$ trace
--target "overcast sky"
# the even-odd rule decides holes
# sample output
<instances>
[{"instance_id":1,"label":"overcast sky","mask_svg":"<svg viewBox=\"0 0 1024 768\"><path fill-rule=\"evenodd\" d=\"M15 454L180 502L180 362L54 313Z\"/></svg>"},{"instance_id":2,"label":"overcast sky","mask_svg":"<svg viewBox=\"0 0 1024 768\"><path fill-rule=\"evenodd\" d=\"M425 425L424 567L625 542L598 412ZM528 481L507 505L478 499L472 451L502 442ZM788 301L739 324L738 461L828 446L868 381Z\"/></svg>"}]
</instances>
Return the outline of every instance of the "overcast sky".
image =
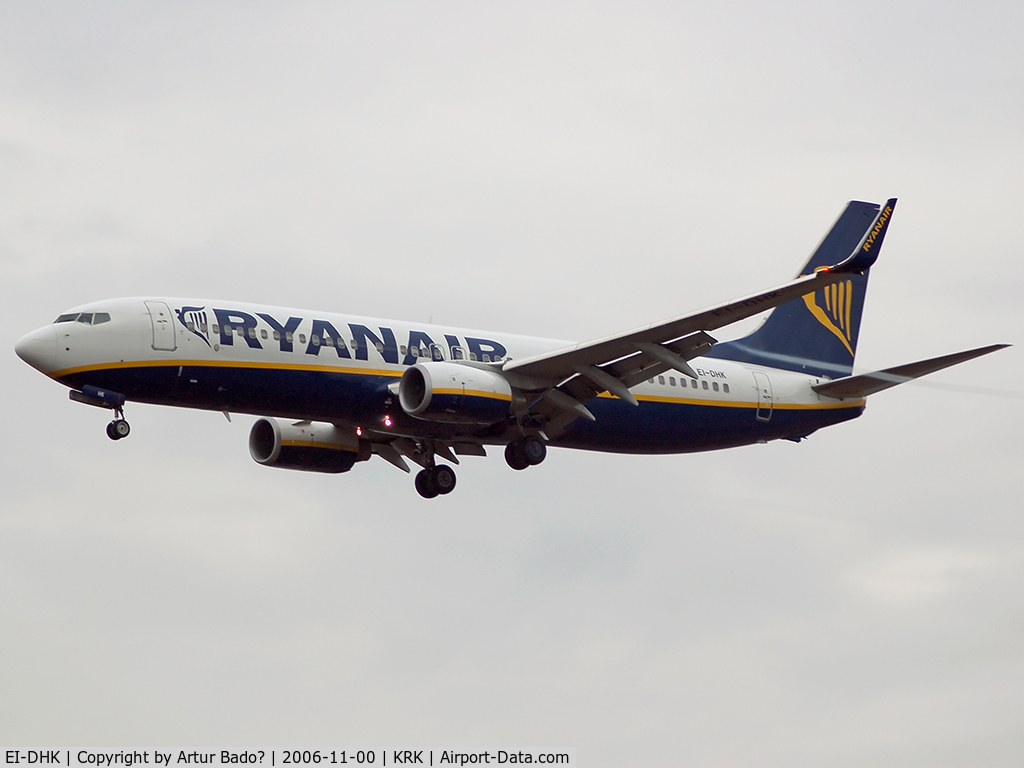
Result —
<instances>
[{"instance_id":1,"label":"overcast sky","mask_svg":"<svg viewBox=\"0 0 1024 768\"><path fill-rule=\"evenodd\" d=\"M0 410L4 421L0 485L0 748L234 748L577 747L580 765L1015 766L1024 761L1024 321L1024 5L1008 2L558 3L3 3L0 9ZM314 476L256 466L245 447L251 417L130 405L131 438L108 441L103 412L81 406L13 354L15 340L78 303L125 295L177 295L250 301L586 340L773 286L792 277L849 199L901 198L868 294L857 365L861 372L999 341L1018 346L873 397L863 418L808 439L691 456L627 457L553 450L542 467L513 473L499 455L464 459L454 495L424 502L408 477L377 458L342 476Z\"/></svg>"}]
</instances>

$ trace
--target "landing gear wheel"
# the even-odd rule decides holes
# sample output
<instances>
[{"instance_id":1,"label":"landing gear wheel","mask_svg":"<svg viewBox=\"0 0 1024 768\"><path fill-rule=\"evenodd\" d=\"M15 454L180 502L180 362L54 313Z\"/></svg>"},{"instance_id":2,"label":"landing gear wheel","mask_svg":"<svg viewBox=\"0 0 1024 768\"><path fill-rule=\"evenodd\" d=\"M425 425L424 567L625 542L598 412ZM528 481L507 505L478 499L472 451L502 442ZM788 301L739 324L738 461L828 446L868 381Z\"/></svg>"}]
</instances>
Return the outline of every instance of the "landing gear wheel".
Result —
<instances>
[{"instance_id":1,"label":"landing gear wheel","mask_svg":"<svg viewBox=\"0 0 1024 768\"><path fill-rule=\"evenodd\" d=\"M428 469L424 469L417 474L415 478L415 486L418 493L425 498L435 498L440 492L435 482L433 473Z\"/></svg>"},{"instance_id":2,"label":"landing gear wheel","mask_svg":"<svg viewBox=\"0 0 1024 768\"><path fill-rule=\"evenodd\" d=\"M521 443L521 451L524 457L531 466L540 464L546 457L547 449L545 443L539 438L532 436L527 436Z\"/></svg>"},{"instance_id":3,"label":"landing gear wheel","mask_svg":"<svg viewBox=\"0 0 1024 768\"><path fill-rule=\"evenodd\" d=\"M522 449L522 445L519 441L510 443L506 446L504 454L506 461L511 468L515 470L523 470L530 466L530 462Z\"/></svg>"},{"instance_id":4,"label":"landing gear wheel","mask_svg":"<svg viewBox=\"0 0 1024 768\"><path fill-rule=\"evenodd\" d=\"M442 495L450 493L455 488L456 482L456 476L454 471L446 465L438 465L433 468L433 485L437 492Z\"/></svg>"},{"instance_id":5,"label":"landing gear wheel","mask_svg":"<svg viewBox=\"0 0 1024 768\"><path fill-rule=\"evenodd\" d=\"M108 424L106 430L107 436L111 439L116 441L128 436L130 432L130 426L126 420L122 419L116 419Z\"/></svg>"},{"instance_id":6,"label":"landing gear wheel","mask_svg":"<svg viewBox=\"0 0 1024 768\"><path fill-rule=\"evenodd\" d=\"M505 451L505 459L509 466L516 470L523 470L530 466L537 465L545 460L547 452L546 443L538 437L530 435L514 441L507 445Z\"/></svg>"}]
</instances>

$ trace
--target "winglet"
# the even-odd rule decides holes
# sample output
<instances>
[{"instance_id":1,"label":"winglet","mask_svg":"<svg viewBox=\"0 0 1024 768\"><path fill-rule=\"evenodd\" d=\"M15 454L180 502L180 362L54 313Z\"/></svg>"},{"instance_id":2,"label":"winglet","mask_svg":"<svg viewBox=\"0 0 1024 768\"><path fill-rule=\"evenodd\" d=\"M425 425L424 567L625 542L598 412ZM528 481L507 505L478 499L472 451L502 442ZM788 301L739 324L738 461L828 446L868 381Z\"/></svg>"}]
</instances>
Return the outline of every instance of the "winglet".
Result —
<instances>
[{"instance_id":1,"label":"winglet","mask_svg":"<svg viewBox=\"0 0 1024 768\"><path fill-rule=\"evenodd\" d=\"M890 198L881 209L873 224L852 254L844 261L832 267L827 271L832 271L862 273L876 262L898 198Z\"/></svg>"}]
</instances>

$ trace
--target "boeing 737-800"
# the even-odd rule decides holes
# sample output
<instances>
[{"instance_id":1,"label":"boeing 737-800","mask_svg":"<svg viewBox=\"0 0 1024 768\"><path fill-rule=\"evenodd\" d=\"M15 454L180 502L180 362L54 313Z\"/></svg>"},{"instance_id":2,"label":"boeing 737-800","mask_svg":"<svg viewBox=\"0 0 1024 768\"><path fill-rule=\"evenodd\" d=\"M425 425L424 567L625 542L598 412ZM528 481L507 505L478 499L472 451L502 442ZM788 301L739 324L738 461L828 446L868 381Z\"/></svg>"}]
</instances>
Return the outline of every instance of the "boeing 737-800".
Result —
<instances>
[{"instance_id":1,"label":"boeing 737-800","mask_svg":"<svg viewBox=\"0 0 1024 768\"><path fill-rule=\"evenodd\" d=\"M785 439L799 442L816 430L861 416L867 395L1004 347L994 345L862 375L852 375L869 269L878 256L897 201L880 204L851 201L795 279L774 289L601 339L578 343L235 302L151 297L107 300L73 308L17 342L16 353L33 367L71 389L70 399L114 411L106 434L117 441L130 433L123 411L128 401L258 415L249 437L250 456L262 465L339 474L376 454L409 473L409 460L421 467L414 485L427 498L453 490L458 456L485 456L487 446L502 446L509 466L521 470L544 461L548 446L623 453L684 453ZM767 310L772 310L758 330L738 340L719 343L709 333Z\"/></svg>"}]
</instances>

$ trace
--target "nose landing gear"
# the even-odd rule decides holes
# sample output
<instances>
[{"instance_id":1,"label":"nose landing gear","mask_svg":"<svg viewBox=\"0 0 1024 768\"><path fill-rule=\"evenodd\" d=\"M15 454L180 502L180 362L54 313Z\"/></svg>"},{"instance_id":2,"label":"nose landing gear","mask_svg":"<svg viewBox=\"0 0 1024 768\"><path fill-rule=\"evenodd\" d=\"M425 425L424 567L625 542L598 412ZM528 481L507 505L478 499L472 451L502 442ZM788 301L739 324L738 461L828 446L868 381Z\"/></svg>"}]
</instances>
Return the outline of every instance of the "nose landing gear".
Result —
<instances>
[{"instance_id":1,"label":"nose landing gear","mask_svg":"<svg viewBox=\"0 0 1024 768\"><path fill-rule=\"evenodd\" d=\"M68 395L71 400L96 407L105 408L113 411L114 419L106 426L106 434L112 440L119 440L128 436L130 432L130 427L124 416L123 408L126 402L125 396L119 393L89 385L84 385L81 391L71 390Z\"/></svg>"}]
</instances>

